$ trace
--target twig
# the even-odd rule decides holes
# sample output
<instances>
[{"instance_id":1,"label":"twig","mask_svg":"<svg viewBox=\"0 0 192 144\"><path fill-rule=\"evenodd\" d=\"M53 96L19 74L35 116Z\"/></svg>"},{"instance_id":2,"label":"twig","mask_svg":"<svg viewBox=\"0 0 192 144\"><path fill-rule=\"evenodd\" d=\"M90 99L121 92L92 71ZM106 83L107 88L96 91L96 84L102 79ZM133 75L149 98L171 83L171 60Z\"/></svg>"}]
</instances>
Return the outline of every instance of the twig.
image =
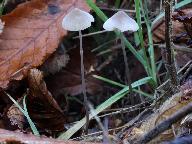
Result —
<instances>
[{"instance_id":1,"label":"twig","mask_svg":"<svg viewBox=\"0 0 192 144\"><path fill-rule=\"evenodd\" d=\"M89 102L88 105L90 109L90 112L93 116L94 114L94 117L97 122L99 126L103 132L104 139L109 143L111 143L110 139L109 138L108 129L105 129L105 128L102 123L101 120L96 113L93 107Z\"/></svg>"},{"instance_id":2,"label":"twig","mask_svg":"<svg viewBox=\"0 0 192 144\"><path fill-rule=\"evenodd\" d=\"M168 72L169 73L172 86L172 91L175 91L175 88L177 88L178 84L176 69L174 59L173 49L172 34L172 19L171 21L172 13L172 8L173 0L165 0L164 4L165 6L165 39L166 45L165 52L166 50L165 61L165 65Z\"/></svg>"},{"instance_id":3,"label":"twig","mask_svg":"<svg viewBox=\"0 0 192 144\"><path fill-rule=\"evenodd\" d=\"M122 11L130 13L135 13L137 11L133 10L121 9L110 8L102 7L98 7L103 10L114 11Z\"/></svg>"},{"instance_id":4,"label":"twig","mask_svg":"<svg viewBox=\"0 0 192 144\"><path fill-rule=\"evenodd\" d=\"M82 35L82 37L86 37L95 35L100 34L107 32L106 30L101 30L103 31L99 31L86 34ZM73 39L81 38L79 37L81 36L77 36L73 37Z\"/></svg>"},{"instance_id":5,"label":"twig","mask_svg":"<svg viewBox=\"0 0 192 144\"><path fill-rule=\"evenodd\" d=\"M163 121L150 131L141 138L142 139L135 143L141 144L145 144L150 141L161 133L165 131L166 130L171 127L171 125L175 123L181 119L185 116L191 113L192 111L192 103L189 104L178 111L170 117L167 119Z\"/></svg>"}]
</instances>

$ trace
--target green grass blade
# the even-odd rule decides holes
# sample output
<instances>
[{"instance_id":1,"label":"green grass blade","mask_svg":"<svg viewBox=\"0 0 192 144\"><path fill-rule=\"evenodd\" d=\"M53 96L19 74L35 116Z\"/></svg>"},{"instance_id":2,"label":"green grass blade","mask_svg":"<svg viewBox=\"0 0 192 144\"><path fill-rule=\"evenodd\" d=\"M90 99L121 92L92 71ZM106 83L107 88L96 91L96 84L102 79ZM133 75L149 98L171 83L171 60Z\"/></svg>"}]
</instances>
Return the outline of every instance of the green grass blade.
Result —
<instances>
[{"instance_id":1,"label":"green grass blade","mask_svg":"<svg viewBox=\"0 0 192 144\"><path fill-rule=\"evenodd\" d=\"M119 8L121 0L116 0L115 3L115 7L118 8Z\"/></svg>"},{"instance_id":2,"label":"green grass blade","mask_svg":"<svg viewBox=\"0 0 192 144\"><path fill-rule=\"evenodd\" d=\"M34 135L39 136L40 136L40 135L35 125L31 119L28 113L26 103L26 96L25 94L23 101L23 105L25 113L25 115L32 130Z\"/></svg>"},{"instance_id":3,"label":"green grass blade","mask_svg":"<svg viewBox=\"0 0 192 144\"><path fill-rule=\"evenodd\" d=\"M104 102L98 106L95 110L96 114L98 114L113 104L117 101L125 96L129 91L129 87L127 86L121 90L117 93L115 94ZM64 133L59 136L58 139L62 139L67 140L80 129L81 129L86 122L86 118L84 117L83 119L77 122L77 123ZM148 83L151 79L151 77L148 77L141 79L133 83L132 82L132 87L135 88L144 84ZM90 119L92 119L94 116L95 115L90 115Z\"/></svg>"},{"instance_id":4,"label":"green grass blade","mask_svg":"<svg viewBox=\"0 0 192 144\"><path fill-rule=\"evenodd\" d=\"M133 90L133 91L146 97L150 99L150 100L154 100L153 95L151 95L140 90L134 89Z\"/></svg>"},{"instance_id":5,"label":"green grass blade","mask_svg":"<svg viewBox=\"0 0 192 144\"><path fill-rule=\"evenodd\" d=\"M147 58L146 50L144 45L144 41L142 28L141 17L141 13L140 9L141 5L140 0L135 0L135 4L136 16L137 22L139 26L139 31L138 29L140 44L143 51L143 57L145 60L146 65L145 67L146 71L148 74L148 75L152 76L151 67L149 63L148 56Z\"/></svg>"},{"instance_id":6,"label":"green grass blade","mask_svg":"<svg viewBox=\"0 0 192 144\"><path fill-rule=\"evenodd\" d=\"M123 88L127 86L125 85L121 84L117 82L111 80L97 75L93 75L93 77L108 83L114 86L122 87Z\"/></svg>"},{"instance_id":7,"label":"green grass blade","mask_svg":"<svg viewBox=\"0 0 192 144\"><path fill-rule=\"evenodd\" d=\"M175 5L175 9L178 9L188 4L192 3L192 0L184 0L180 2Z\"/></svg>"},{"instance_id":8,"label":"green grass blade","mask_svg":"<svg viewBox=\"0 0 192 144\"><path fill-rule=\"evenodd\" d=\"M26 97L27 96L24 96L23 103L24 109L19 105L17 101L16 101L7 93L6 92L7 95L10 99L19 109L24 115L27 119L31 128L31 130L32 130L34 135L39 136L40 136L40 135L37 129L32 121L29 116L27 110L25 101Z\"/></svg>"},{"instance_id":9,"label":"green grass blade","mask_svg":"<svg viewBox=\"0 0 192 144\"><path fill-rule=\"evenodd\" d=\"M135 4L136 16L137 22L139 26L139 31L138 29L139 35L140 43L143 50L145 51L144 42L142 28L141 20L140 7L140 0L135 0Z\"/></svg>"},{"instance_id":10,"label":"green grass blade","mask_svg":"<svg viewBox=\"0 0 192 144\"><path fill-rule=\"evenodd\" d=\"M96 6L94 2L91 0L86 0L86 2L89 6L89 7L93 9L96 14L104 21L105 21L109 18L100 10L100 8Z\"/></svg>"},{"instance_id":11,"label":"green grass blade","mask_svg":"<svg viewBox=\"0 0 192 144\"><path fill-rule=\"evenodd\" d=\"M152 33L151 24L148 17L148 14L146 14L147 8L144 9L144 7L142 1L141 2L141 9L143 13L146 26L147 26L147 32L148 36L149 46L148 51L149 49L150 60L152 72L152 76L155 84L155 87L157 87L157 79L156 72L157 74L155 59L155 54L153 44Z\"/></svg>"},{"instance_id":12,"label":"green grass blade","mask_svg":"<svg viewBox=\"0 0 192 144\"><path fill-rule=\"evenodd\" d=\"M22 107L18 104L18 102L13 99L7 92L6 94L13 103L18 107L20 111L24 114L25 112Z\"/></svg>"}]
</instances>

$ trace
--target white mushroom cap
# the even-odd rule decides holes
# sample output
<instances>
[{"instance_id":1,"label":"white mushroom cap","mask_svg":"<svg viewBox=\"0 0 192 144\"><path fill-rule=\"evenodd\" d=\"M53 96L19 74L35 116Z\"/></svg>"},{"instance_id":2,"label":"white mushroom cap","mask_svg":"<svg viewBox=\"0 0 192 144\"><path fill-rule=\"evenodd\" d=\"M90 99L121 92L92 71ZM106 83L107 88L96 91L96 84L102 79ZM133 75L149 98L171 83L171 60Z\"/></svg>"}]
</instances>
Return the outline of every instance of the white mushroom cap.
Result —
<instances>
[{"instance_id":1,"label":"white mushroom cap","mask_svg":"<svg viewBox=\"0 0 192 144\"><path fill-rule=\"evenodd\" d=\"M75 8L71 10L64 18L62 22L62 27L67 30L72 31L78 31L83 30L91 26L91 22L94 22L94 20L93 16L88 13L77 8Z\"/></svg>"},{"instance_id":2,"label":"white mushroom cap","mask_svg":"<svg viewBox=\"0 0 192 144\"><path fill-rule=\"evenodd\" d=\"M128 30L131 31L136 31L140 28L139 27L135 20L128 16L125 12L121 11L120 11L115 14L104 23L103 28L108 31L112 31L116 29L120 30L121 32L128 31Z\"/></svg>"}]
</instances>

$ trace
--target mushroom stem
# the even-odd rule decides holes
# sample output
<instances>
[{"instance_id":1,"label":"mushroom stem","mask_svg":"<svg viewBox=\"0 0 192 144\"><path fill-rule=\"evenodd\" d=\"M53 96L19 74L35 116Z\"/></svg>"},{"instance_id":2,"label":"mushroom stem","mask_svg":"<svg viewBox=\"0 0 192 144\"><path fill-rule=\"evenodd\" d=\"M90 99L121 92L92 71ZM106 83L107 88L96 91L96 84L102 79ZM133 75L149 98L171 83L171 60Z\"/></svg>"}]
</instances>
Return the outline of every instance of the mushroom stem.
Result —
<instances>
[{"instance_id":1,"label":"mushroom stem","mask_svg":"<svg viewBox=\"0 0 192 144\"><path fill-rule=\"evenodd\" d=\"M80 50L81 66L81 81L82 83L81 88L82 86L82 91L84 98L84 105L86 112L86 119L85 134L89 133L88 132L89 120L89 112L88 101L86 91L85 75L84 65L83 54L82 39L82 33L80 29L79 33L80 45Z\"/></svg>"},{"instance_id":2,"label":"mushroom stem","mask_svg":"<svg viewBox=\"0 0 192 144\"><path fill-rule=\"evenodd\" d=\"M125 46L123 38L123 34L121 31L120 34L121 44L123 53L125 68L125 77L126 81L125 79L126 84L128 84L130 92L132 92L131 79L130 74L130 70L128 65L128 61L126 53Z\"/></svg>"}]
</instances>

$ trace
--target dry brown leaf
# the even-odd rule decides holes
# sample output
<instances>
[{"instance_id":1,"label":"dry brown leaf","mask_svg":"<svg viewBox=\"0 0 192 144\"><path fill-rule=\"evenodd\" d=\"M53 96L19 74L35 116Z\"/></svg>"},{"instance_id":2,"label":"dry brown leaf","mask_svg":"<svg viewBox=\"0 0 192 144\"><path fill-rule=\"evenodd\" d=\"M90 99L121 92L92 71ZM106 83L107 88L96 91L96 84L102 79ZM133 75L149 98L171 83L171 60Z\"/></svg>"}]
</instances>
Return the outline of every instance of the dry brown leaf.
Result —
<instances>
[{"instance_id":1,"label":"dry brown leaf","mask_svg":"<svg viewBox=\"0 0 192 144\"><path fill-rule=\"evenodd\" d=\"M42 72L36 69L31 69L29 72L28 78L29 84L29 91L27 97L27 106L29 114L31 118L38 127L44 130L59 131L65 130L64 129L65 117L60 107L47 89L46 85L43 79L43 75Z\"/></svg>"},{"instance_id":2,"label":"dry brown leaf","mask_svg":"<svg viewBox=\"0 0 192 144\"><path fill-rule=\"evenodd\" d=\"M164 19L160 19L159 22L154 25L153 30L153 39L154 43L160 43L165 41L165 26ZM177 21L173 21L173 38L177 37L178 36L184 32L185 32L185 30L184 26L181 22ZM187 14L192 12L192 9L185 9L181 11L185 12ZM172 13L175 14L177 14L177 12Z\"/></svg>"},{"instance_id":3,"label":"dry brown leaf","mask_svg":"<svg viewBox=\"0 0 192 144\"><path fill-rule=\"evenodd\" d=\"M7 113L7 118L9 119L10 123L12 126L16 126L21 130L23 130L24 126L24 124L26 124L25 116L24 115L14 103L8 110ZM19 103L22 107L23 98L20 99L16 101Z\"/></svg>"},{"instance_id":4,"label":"dry brown leaf","mask_svg":"<svg viewBox=\"0 0 192 144\"><path fill-rule=\"evenodd\" d=\"M4 143L21 144L46 144L44 143L49 144L83 144L81 143L86 144L92 144L88 142L84 142L80 141L81 142L75 141L69 141L57 140L52 138L42 137L35 136L31 134L24 134L20 132L15 132L2 129L0 129L0 143Z\"/></svg>"},{"instance_id":5,"label":"dry brown leaf","mask_svg":"<svg viewBox=\"0 0 192 144\"><path fill-rule=\"evenodd\" d=\"M10 13L0 18L5 22L5 27L3 32L0 37L0 87L6 88L10 80L21 80L26 72L28 70L32 67L36 67L42 64L48 56L54 52L63 36L66 35L66 31L63 30L61 26L61 22L63 18L70 9L76 7L89 11L84 0L32 0L20 5L14 10Z\"/></svg>"}]
</instances>

